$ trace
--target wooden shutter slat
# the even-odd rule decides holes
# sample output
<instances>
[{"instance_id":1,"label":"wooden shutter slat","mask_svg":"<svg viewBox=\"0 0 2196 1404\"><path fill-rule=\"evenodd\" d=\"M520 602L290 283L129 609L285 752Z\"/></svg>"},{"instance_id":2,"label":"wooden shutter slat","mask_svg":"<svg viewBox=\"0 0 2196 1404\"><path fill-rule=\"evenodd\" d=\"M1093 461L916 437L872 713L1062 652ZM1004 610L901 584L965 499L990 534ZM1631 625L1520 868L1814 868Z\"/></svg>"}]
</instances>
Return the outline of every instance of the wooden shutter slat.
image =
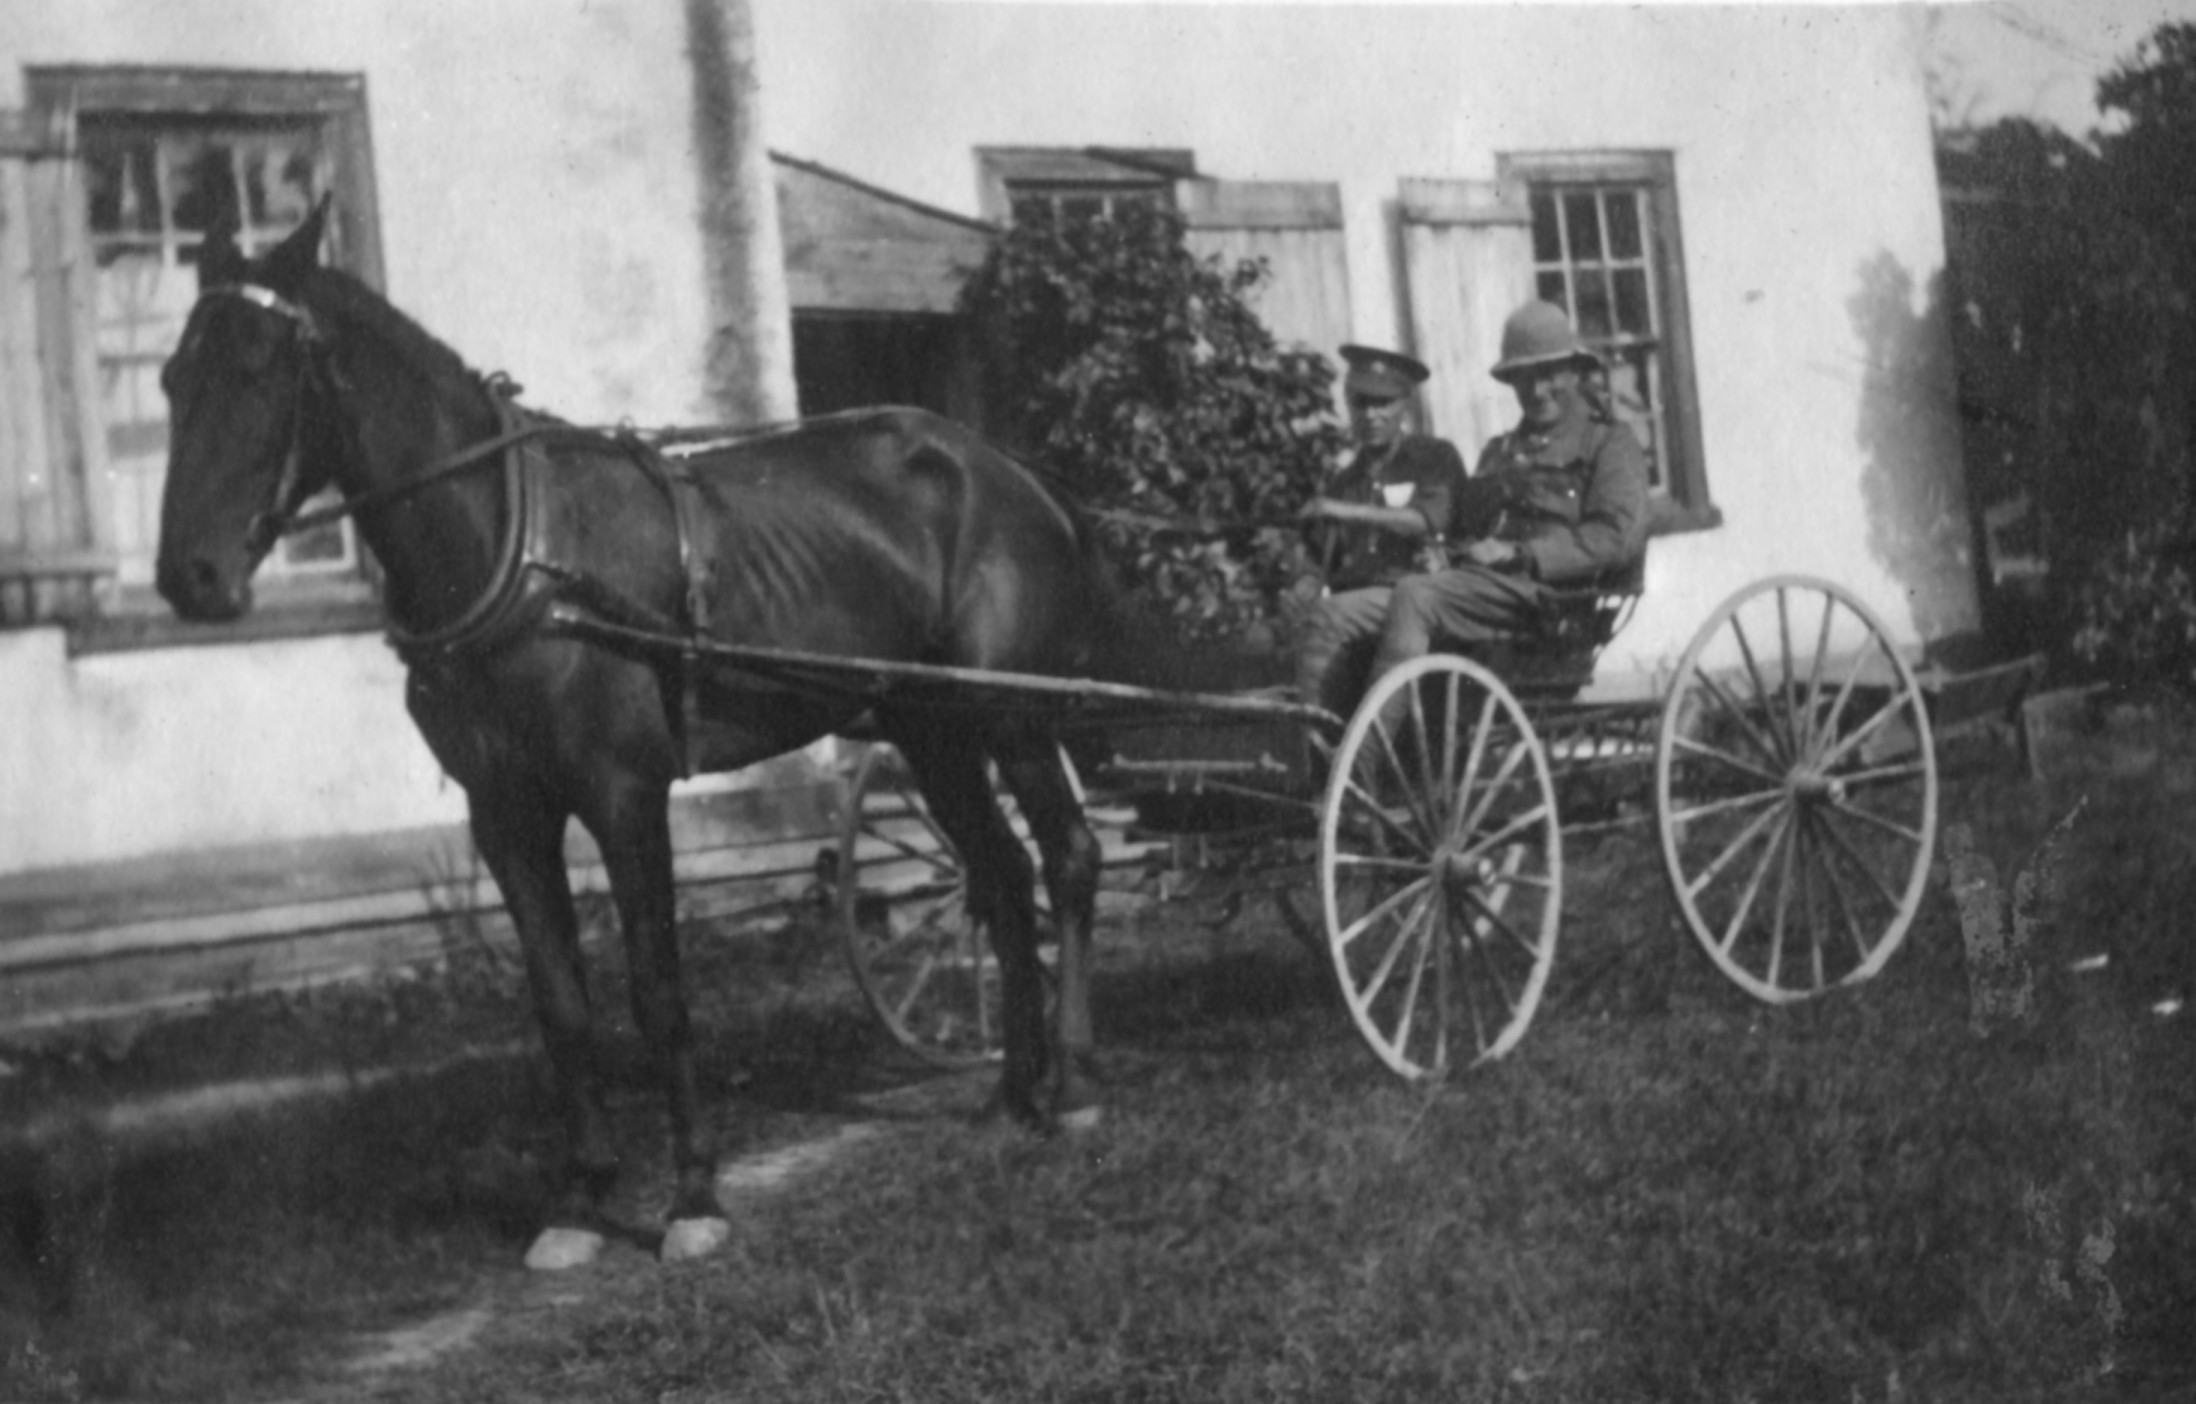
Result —
<instances>
[{"instance_id":1,"label":"wooden shutter slat","mask_svg":"<svg viewBox=\"0 0 2196 1404\"><path fill-rule=\"evenodd\" d=\"M1500 182L1404 180L1398 208L1403 220L1405 274L1414 350L1434 373L1422 396L1431 432L1453 440L1468 462L1474 462L1481 446L1515 417L1512 396L1488 375L1499 354L1502 323L1515 308L1533 296L1529 206L1521 186Z\"/></svg>"}]
</instances>

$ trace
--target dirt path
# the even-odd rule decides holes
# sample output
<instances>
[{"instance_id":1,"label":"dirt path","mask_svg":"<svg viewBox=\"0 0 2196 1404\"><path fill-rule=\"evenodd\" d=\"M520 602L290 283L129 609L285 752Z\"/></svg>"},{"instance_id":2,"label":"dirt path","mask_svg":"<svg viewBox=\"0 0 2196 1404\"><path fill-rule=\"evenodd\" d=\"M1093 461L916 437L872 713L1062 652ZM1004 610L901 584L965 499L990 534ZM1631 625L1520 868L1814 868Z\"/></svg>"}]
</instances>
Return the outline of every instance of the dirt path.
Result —
<instances>
[{"instance_id":1,"label":"dirt path","mask_svg":"<svg viewBox=\"0 0 2196 1404\"><path fill-rule=\"evenodd\" d=\"M530 1273L516 1267L475 1300L404 1327L357 1338L344 1379L302 1397L321 1402L402 1397L418 1373L471 1347L497 1321L585 1304L602 1292L627 1290L634 1274L654 1269L630 1251L610 1255L588 1267L560 1273ZM849 1115L836 1126L798 1141L742 1156L719 1167L716 1198L734 1224L766 1209L773 1195L802 1176L857 1154L874 1154L913 1118L963 1118L981 1106L993 1074L983 1070L936 1078L853 1099Z\"/></svg>"}]
</instances>

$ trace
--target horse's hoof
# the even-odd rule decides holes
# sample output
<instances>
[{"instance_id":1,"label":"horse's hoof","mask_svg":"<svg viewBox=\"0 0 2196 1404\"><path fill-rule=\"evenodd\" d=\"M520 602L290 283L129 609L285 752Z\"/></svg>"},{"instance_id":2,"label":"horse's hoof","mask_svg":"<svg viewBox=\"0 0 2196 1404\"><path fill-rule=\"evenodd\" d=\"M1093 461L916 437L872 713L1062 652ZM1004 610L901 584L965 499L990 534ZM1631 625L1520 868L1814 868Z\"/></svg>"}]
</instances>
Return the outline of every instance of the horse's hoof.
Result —
<instances>
[{"instance_id":1,"label":"horse's hoof","mask_svg":"<svg viewBox=\"0 0 2196 1404\"><path fill-rule=\"evenodd\" d=\"M537 1271L558 1271L590 1264L598 1257L605 1244L604 1235L588 1230L564 1227L552 1227L542 1231L528 1250L524 1261L527 1269Z\"/></svg>"},{"instance_id":2,"label":"horse's hoof","mask_svg":"<svg viewBox=\"0 0 2196 1404\"><path fill-rule=\"evenodd\" d=\"M683 1261L708 1256L723 1246L730 1237L731 1227L726 1219L719 1217L680 1218L671 1222L666 1231L660 1250L660 1260L667 1263Z\"/></svg>"},{"instance_id":3,"label":"horse's hoof","mask_svg":"<svg viewBox=\"0 0 2196 1404\"><path fill-rule=\"evenodd\" d=\"M1070 1134L1088 1133L1099 1128L1104 1118L1103 1106L1094 1103L1058 1112L1054 1120L1059 1131Z\"/></svg>"}]
</instances>

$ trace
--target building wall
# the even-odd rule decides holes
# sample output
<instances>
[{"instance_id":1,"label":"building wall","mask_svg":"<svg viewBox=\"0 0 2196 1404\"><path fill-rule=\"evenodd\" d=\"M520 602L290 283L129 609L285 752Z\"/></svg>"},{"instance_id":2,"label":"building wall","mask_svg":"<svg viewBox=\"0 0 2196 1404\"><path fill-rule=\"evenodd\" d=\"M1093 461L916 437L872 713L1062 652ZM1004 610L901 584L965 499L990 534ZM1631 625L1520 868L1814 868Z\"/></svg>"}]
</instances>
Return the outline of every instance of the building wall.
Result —
<instances>
[{"instance_id":1,"label":"building wall","mask_svg":"<svg viewBox=\"0 0 2196 1404\"><path fill-rule=\"evenodd\" d=\"M703 256L727 218L722 197L755 134L697 143L698 123L732 114L721 102L696 103L696 65L720 83L745 60L741 0L398 0L300 4L290 0L19 0L0 6L0 112L25 106L24 69L50 65L125 65L364 75L387 295L481 370L504 370L524 385L528 402L584 423L721 424L726 406L792 412L789 328L736 353L729 369L719 323L728 272ZM0 875L167 852L446 823L463 816L462 795L443 777L402 710L403 669L373 633L68 655L61 628L0 631ZM727 375L752 378L760 395L724 394Z\"/></svg>"},{"instance_id":2,"label":"building wall","mask_svg":"<svg viewBox=\"0 0 2196 1404\"><path fill-rule=\"evenodd\" d=\"M707 337L697 225L700 210L682 7L648 0L402 0L304 5L275 0L33 0L0 7L0 107L22 106L22 68L53 64L126 64L363 73L366 77L389 297L481 369L503 369L524 384L531 400L581 421L691 421L707 406L702 369Z\"/></svg>"},{"instance_id":3,"label":"building wall","mask_svg":"<svg viewBox=\"0 0 2196 1404\"><path fill-rule=\"evenodd\" d=\"M905 4L865 0L755 0L765 106L774 146L951 210L976 211L975 146L990 144L1192 148L1201 173L1232 180L1341 182L1357 338L1394 345L1400 334L1394 201L1403 178L1493 179L1498 152L1655 148L1675 152L1708 481L1723 527L1656 541L1647 601L1604 663L1604 674L1643 674L1674 661L1694 627L1731 589L1777 570L1814 572L1853 587L1910 643L1968 628L1975 613L1943 321L1930 300L1943 260L1918 18L1906 7Z\"/></svg>"}]
</instances>

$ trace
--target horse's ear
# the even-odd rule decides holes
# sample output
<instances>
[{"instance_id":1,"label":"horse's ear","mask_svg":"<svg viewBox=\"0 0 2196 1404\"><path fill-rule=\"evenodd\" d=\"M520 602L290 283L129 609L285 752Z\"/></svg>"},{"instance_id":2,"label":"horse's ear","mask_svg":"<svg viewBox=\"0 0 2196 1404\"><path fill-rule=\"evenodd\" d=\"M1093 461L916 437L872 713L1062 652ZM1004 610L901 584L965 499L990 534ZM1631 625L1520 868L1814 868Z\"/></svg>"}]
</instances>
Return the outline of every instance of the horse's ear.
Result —
<instances>
[{"instance_id":1,"label":"horse's ear","mask_svg":"<svg viewBox=\"0 0 2196 1404\"><path fill-rule=\"evenodd\" d=\"M222 219L206 231L200 252L198 275L201 290L243 282L245 276L245 261L235 241L239 226L232 215Z\"/></svg>"},{"instance_id":2,"label":"horse's ear","mask_svg":"<svg viewBox=\"0 0 2196 1404\"><path fill-rule=\"evenodd\" d=\"M265 257L264 267L269 282L282 289L293 289L304 276L319 264L320 250L332 197L324 195L303 222Z\"/></svg>"}]
</instances>

